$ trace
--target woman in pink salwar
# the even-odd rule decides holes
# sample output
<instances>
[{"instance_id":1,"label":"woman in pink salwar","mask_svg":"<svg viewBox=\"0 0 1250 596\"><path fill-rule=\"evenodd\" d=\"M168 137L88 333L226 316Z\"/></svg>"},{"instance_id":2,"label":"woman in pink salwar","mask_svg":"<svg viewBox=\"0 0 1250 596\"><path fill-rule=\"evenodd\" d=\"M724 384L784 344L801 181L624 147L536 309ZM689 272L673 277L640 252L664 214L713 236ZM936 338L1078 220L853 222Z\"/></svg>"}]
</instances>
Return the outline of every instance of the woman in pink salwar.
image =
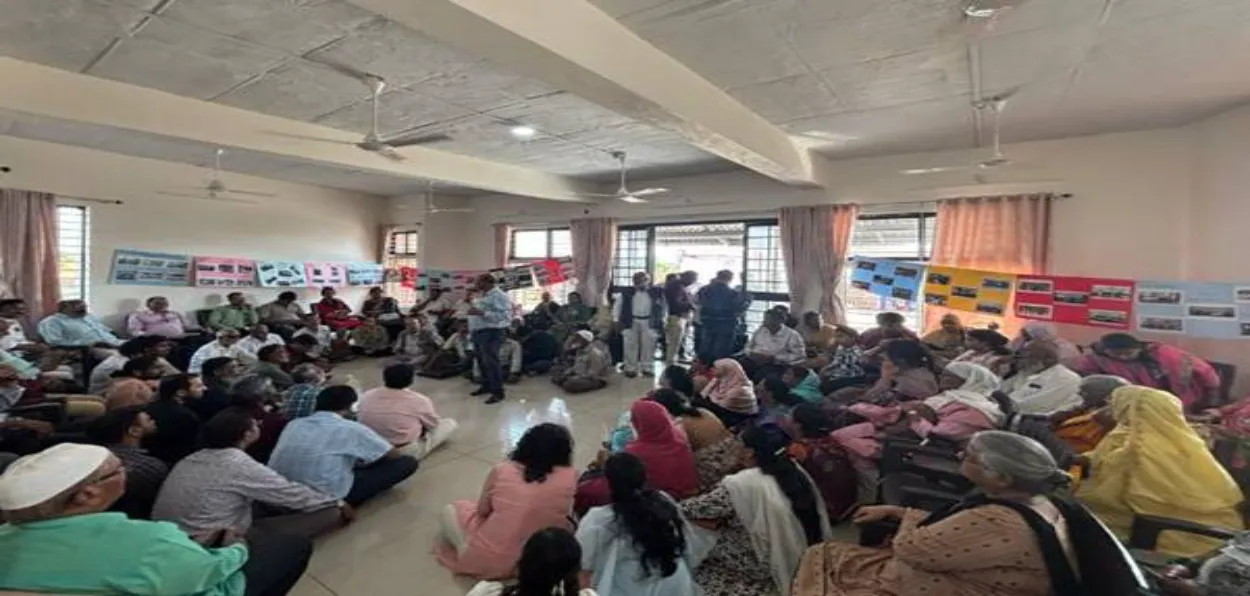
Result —
<instances>
[{"instance_id":1,"label":"woman in pink salwar","mask_svg":"<svg viewBox=\"0 0 1250 596\"><path fill-rule=\"evenodd\" d=\"M1072 370L1084 376L1103 374L1118 376L1128 380L1130 384L1164 390L1179 398L1187 412L1194 412L1217 405L1221 381L1218 374L1212 366L1202 359L1171 345L1152 342L1143 342L1126 333L1112 333L1103 336L1088 352L1071 365Z\"/></svg>"},{"instance_id":2,"label":"woman in pink salwar","mask_svg":"<svg viewBox=\"0 0 1250 596\"><path fill-rule=\"evenodd\" d=\"M990 370L982 366L965 362L951 362L944 370L939 381L942 392L922 401L907 402L897 405L853 404L849 410L869 420L834 431L831 436L860 463L874 461L880 457L881 445L878 435L882 432L913 433L922 438L936 437L959 442L965 441L977 432L996 428L1002 422L1004 415L997 402L989 396L998 389L1000 381Z\"/></svg>"},{"instance_id":3,"label":"woman in pink salwar","mask_svg":"<svg viewBox=\"0 0 1250 596\"><path fill-rule=\"evenodd\" d=\"M573 506L577 475L571 466L573 441L568 429L557 424L545 423L529 429L518 443L509 460L496 465L489 474L478 501L457 501L446 507L440 520L441 538L435 550L438 561L455 573L486 579L505 579L514 576L516 563L526 540L537 531L551 527L573 530L568 518Z\"/></svg>"}]
</instances>

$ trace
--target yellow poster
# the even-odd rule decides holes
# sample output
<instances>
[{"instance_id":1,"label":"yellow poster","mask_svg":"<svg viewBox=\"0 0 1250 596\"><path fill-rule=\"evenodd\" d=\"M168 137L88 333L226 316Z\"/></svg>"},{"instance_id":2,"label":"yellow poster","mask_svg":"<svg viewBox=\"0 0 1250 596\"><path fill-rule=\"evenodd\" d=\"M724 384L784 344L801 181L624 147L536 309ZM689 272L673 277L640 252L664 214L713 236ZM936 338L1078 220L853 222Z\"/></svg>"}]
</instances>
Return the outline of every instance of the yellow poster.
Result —
<instances>
[{"instance_id":1,"label":"yellow poster","mask_svg":"<svg viewBox=\"0 0 1250 596\"><path fill-rule=\"evenodd\" d=\"M1001 316L1008 312L1012 292L1017 275L1010 274L941 266L929 266L927 272L924 292L926 304L946 307L952 309Z\"/></svg>"}]
</instances>

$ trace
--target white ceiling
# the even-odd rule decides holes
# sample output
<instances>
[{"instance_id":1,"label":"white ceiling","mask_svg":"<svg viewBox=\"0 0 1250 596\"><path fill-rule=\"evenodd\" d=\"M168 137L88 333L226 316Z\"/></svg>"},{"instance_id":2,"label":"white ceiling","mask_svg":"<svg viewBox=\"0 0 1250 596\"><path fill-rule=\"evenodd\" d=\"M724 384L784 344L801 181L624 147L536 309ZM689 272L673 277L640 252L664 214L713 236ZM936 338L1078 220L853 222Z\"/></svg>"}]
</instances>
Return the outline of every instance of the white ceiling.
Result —
<instances>
[{"instance_id":1,"label":"white ceiling","mask_svg":"<svg viewBox=\"0 0 1250 596\"><path fill-rule=\"evenodd\" d=\"M1250 98L1250 0L1030 0L986 26L967 24L960 15L966 0L589 0L772 123L813 142L826 156L841 157L974 146L969 44L979 50L984 95L1019 88L1003 119L1005 140L1029 140L1185 123ZM390 84L382 99L382 132L444 133L452 137L433 148L564 175L602 179L616 171L607 150L626 150L641 179L727 169L735 166L687 143L681 136L630 119L537 80L521 77L340 0L0 0L0 54L259 112L364 133L369 127L368 91L362 84L323 64L329 62L384 75ZM188 163L206 163L213 148L201 142L0 112L1 133ZM390 195L418 191L421 182L257 152L236 152L227 170ZM523 123L541 130L533 140L521 142L507 134L511 123Z\"/></svg>"}]
</instances>

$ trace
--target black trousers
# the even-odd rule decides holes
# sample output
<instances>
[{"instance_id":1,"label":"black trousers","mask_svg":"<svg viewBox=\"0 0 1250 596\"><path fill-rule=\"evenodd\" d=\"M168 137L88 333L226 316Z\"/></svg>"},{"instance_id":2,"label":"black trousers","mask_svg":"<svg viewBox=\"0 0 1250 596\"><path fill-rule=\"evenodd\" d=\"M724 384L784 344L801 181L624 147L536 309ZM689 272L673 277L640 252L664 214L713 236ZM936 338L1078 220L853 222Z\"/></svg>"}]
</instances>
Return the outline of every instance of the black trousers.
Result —
<instances>
[{"instance_id":1,"label":"black trousers","mask_svg":"<svg viewBox=\"0 0 1250 596\"><path fill-rule=\"evenodd\" d=\"M493 396L500 396L504 395L503 380L503 373L499 355L504 335L504 329L479 329L473 333L472 338L475 352L474 356L477 360L481 377L482 389Z\"/></svg>"},{"instance_id":2,"label":"black trousers","mask_svg":"<svg viewBox=\"0 0 1250 596\"><path fill-rule=\"evenodd\" d=\"M697 349L697 355L701 362L709 365L720 359L726 358L735 353L734 347L737 330L737 322L706 322L701 325L698 339L700 343Z\"/></svg>"},{"instance_id":3,"label":"black trousers","mask_svg":"<svg viewBox=\"0 0 1250 596\"><path fill-rule=\"evenodd\" d=\"M358 506L406 479L415 473L419 465L417 459L410 456L384 458L367 466L356 469L354 473L354 480L351 490L343 500L353 507Z\"/></svg>"},{"instance_id":4,"label":"black trousers","mask_svg":"<svg viewBox=\"0 0 1250 596\"><path fill-rule=\"evenodd\" d=\"M313 549L312 542L306 538L254 530L247 533L248 558L242 569L246 580L245 596L284 596L291 590L303 574L309 562Z\"/></svg>"}]
</instances>

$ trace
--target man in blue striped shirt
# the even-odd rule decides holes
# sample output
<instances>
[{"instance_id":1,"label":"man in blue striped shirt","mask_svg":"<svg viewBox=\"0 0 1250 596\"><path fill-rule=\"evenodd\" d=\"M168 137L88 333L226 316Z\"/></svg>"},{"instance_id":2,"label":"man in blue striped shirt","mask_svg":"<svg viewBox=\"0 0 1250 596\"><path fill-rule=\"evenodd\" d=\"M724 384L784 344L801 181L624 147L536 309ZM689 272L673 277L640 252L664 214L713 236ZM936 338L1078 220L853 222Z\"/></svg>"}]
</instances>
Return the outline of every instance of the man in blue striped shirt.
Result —
<instances>
[{"instance_id":1,"label":"man in blue striped shirt","mask_svg":"<svg viewBox=\"0 0 1250 596\"><path fill-rule=\"evenodd\" d=\"M488 273L478 276L476 287L480 297L468 311L468 318L470 337L474 346L474 354L480 370L481 386L470 394L474 396L491 395L486 404L498 403L504 399L503 375L499 352L505 335L505 330L509 327L512 309L510 299L504 291L498 287L494 277Z\"/></svg>"}]
</instances>

